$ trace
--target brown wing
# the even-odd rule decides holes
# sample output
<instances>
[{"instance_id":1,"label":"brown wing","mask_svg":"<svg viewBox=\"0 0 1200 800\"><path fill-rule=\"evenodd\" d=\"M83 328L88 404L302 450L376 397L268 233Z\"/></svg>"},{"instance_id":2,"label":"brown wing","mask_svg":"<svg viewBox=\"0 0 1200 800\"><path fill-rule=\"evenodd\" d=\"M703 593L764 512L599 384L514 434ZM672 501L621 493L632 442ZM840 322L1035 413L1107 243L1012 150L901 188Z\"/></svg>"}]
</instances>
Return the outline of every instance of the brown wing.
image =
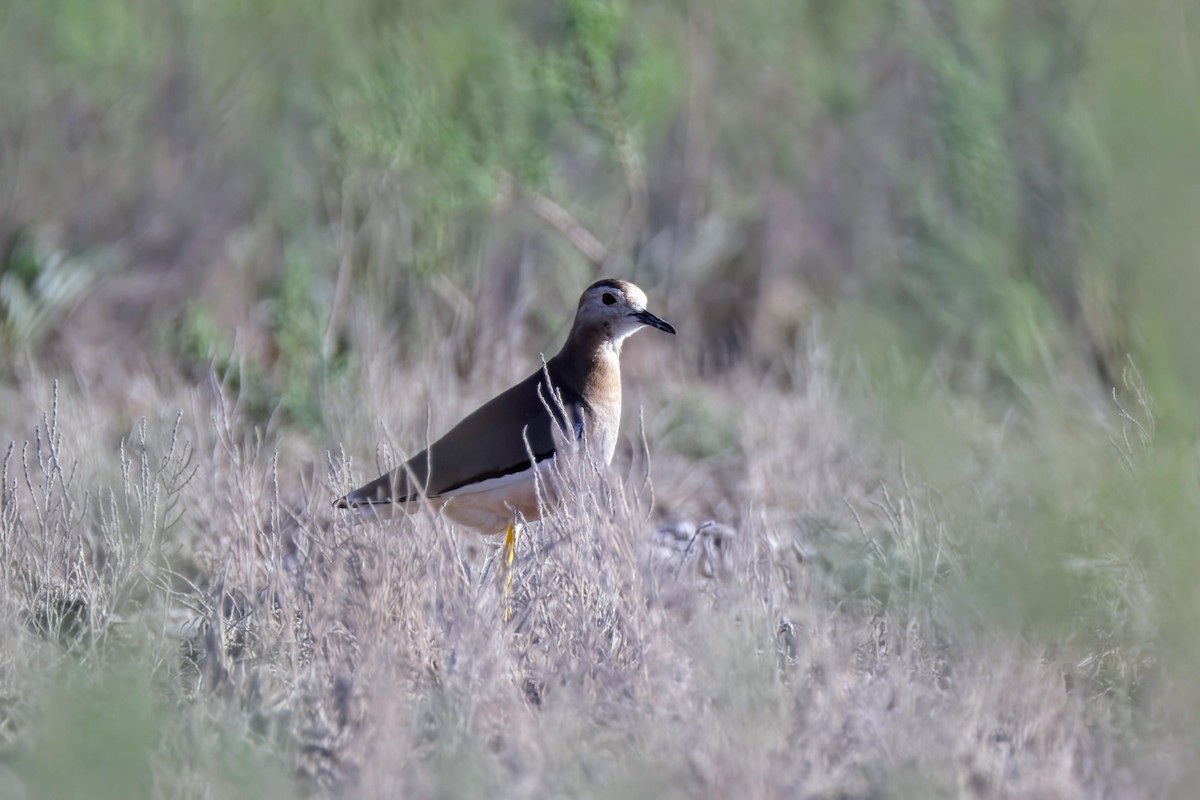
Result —
<instances>
[{"instance_id":1,"label":"brown wing","mask_svg":"<svg viewBox=\"0 0 1200 800\"><path fill-rule=\"evenodd\" d=\"M339 499L334 505L344 508L370 504L403 503L417 499L422 494L433 497L473 483L522 471L531 467L530 452L536 463L552 457L556 452L555 431L563 431L573 438L582 436L584 403L579 393L561 381L552 361L547 367L551 380L562 400L562 410L547 390L545 373L541 370L496 397L465 418L446 434L405 464Z\"/></svg>"}]
</instances>

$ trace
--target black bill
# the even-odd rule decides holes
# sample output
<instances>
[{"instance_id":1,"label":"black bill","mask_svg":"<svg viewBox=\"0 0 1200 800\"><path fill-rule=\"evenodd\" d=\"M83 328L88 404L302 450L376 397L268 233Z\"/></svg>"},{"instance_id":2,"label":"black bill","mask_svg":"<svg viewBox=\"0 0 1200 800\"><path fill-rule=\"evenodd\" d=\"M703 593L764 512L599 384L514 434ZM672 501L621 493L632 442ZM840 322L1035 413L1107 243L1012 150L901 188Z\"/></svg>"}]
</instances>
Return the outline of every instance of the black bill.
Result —
<instances>
[{"instance_id":1,"label":"black bill","mask_svg":"<svg viewBox=\"0 0 1200 800\"><path fill-rule=\"evenodd\" d=\"M651 326L671 334L676 334L674 327L665 321L646 310L638 311L631 315L644 324Z\"/></svg>"}]
</instances>

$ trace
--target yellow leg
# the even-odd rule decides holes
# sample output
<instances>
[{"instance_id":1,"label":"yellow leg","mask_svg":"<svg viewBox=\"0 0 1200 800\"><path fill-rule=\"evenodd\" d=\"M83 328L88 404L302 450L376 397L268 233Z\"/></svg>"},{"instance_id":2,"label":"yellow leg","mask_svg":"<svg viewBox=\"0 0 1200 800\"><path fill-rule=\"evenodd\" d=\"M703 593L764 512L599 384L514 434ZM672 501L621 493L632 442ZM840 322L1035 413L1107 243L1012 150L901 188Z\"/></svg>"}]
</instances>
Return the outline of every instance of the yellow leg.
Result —
<instances>
[{"instance_id":1,"label":"yellow leg","mask_svg":"<svg viewBox=\"0 0 1200 800\"><path fill-rule=\"evenodd\" d=\"M515 556L515 550L520 533L520 525L511 522L507 529L502 551L502 567L505 573L505 578L503 594L503 600L505 607L504 618L506 622L510 620L512 611L509 601L512 578L512 566Z\"/></svg>"}]
</instances>

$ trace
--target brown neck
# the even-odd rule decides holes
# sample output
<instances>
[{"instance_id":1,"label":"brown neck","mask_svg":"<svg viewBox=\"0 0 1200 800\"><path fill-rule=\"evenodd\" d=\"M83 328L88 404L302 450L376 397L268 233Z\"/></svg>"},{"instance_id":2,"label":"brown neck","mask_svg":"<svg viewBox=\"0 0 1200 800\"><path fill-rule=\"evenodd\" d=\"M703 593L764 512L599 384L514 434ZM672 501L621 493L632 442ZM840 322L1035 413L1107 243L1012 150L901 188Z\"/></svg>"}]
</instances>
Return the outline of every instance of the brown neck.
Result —
<instances>
[{"instance_id":1,"label":"brown neck","mask_svg":"<svg viewBox=\"0 0 1200 800\"><path fill-rule=\"evenodd\" d=\"M578 391L594 405L615 406L619 413L621 398L621 383L619 361L620 345L611 341L606 331L595 328L582 329L575 326L560 352L554 358L565 380L571 382Z\"/></svg>"}]
</instances>

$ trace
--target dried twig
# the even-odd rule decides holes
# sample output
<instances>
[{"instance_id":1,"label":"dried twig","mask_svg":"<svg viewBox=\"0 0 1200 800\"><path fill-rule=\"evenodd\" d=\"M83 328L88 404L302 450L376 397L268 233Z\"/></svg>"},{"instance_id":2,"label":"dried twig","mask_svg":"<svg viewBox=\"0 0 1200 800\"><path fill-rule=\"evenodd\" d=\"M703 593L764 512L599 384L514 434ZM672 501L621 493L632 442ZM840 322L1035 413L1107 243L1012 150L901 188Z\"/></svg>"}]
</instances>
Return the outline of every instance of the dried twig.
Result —
<instances>
[{"instance_id":1,"label":"dried twig","mask_svg":"<svg viewBox=\"0 0 1200 800\"><path fill-rule=\"evenodd\" d=\"M604 264L610 252L595 236L561 205L545 195L535 190L523 187L517 191L515 181L509 173L501 173L501 181L511 182L526 207L540 219L552 227L568 240L592 265L598 267Z\"/></svg>"}]
</instances>

